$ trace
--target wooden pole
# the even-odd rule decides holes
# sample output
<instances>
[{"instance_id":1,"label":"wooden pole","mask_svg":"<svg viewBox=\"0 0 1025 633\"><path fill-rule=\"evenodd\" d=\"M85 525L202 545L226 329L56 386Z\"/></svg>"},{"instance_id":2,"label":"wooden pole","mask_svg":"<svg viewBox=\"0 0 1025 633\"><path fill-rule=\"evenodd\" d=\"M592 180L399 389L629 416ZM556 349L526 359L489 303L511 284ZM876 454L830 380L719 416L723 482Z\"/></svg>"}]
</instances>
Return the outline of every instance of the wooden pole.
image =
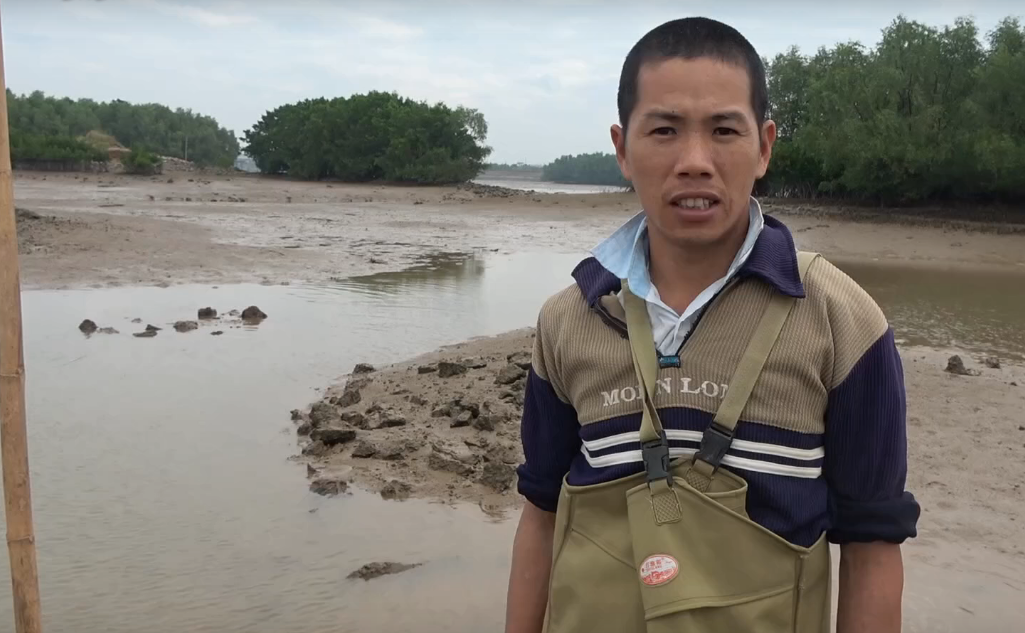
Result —
<instances>
[{"instance_id":1,"label":"wooden pole","mask_svg":"<svg viewBox=\"0 0 1025 633\"><path fill-rule=\"evenodd\" d=\"M24 370L19 266L8 121L7 100L3 56L2 31L0 27L0 457L2 461L3 483L14 609L15 629L17 633L41 633L40 603L31 500L27 442Z\"/></svg>"}]
</instances>

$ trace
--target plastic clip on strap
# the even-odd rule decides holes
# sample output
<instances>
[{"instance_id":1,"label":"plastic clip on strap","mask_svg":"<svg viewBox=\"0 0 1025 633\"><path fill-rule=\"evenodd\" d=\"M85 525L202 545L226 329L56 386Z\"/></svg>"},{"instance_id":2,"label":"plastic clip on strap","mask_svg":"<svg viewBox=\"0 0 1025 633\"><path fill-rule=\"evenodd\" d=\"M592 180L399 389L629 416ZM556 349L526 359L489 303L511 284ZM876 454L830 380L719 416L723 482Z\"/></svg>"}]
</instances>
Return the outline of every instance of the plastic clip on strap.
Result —
<instances>
[{"instance_id":1,"label":"plastic clip on strap","mask_svg":"<svg viewBox=\"0 0 1025 633\"><path fill-rule=\"evenodd\" d=\"M629 339L635 371L640 386L643 407L640 434L643 461L650 493L655 522L661 524L679 521L683 516L672 475L669 445L664 432L654 403L655 387L659 365L654 344L654 339L647 311L642 300L630 291L628 283L624 278L622 284Z\"/></svg>"}]
</instances>

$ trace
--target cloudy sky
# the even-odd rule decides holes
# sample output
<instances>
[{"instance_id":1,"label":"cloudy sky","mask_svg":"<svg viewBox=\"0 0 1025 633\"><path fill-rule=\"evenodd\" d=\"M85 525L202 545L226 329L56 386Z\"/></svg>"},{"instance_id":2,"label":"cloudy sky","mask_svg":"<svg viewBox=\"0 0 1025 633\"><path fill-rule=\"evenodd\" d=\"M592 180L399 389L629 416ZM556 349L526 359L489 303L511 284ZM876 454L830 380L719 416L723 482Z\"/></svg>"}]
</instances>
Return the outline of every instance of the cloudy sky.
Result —
<instances>
[{"instance_id":1,"label":"cloudy sky","mask_svg":"<svg viewBox=\"0 0 1025 633\"><path fill-rule=\"evenodd\" d=\"M471 106L486 114L493 161L545 163L563 154L611 150L608 128L616 120L615 95L622 58L643 33L667 19L701 14L728 22L743 32L763 55L771 56L794 44L811 54L820 46L853 39L871 45L897 13L941 27L959 16L974 16L983 33L1008 14L1025 17L1025 6L1014 0L865 0L829 10L824 2L745 0L714 2L623 0L533 1L382 0L374 3L350 0L3 0L1 4L7 86L18 94L39 90L51 95L161 103L210 115L239 136L269 109L305 98L342 96L373 90L396 91L410 98Z\"/></svg>"}]
</instances>

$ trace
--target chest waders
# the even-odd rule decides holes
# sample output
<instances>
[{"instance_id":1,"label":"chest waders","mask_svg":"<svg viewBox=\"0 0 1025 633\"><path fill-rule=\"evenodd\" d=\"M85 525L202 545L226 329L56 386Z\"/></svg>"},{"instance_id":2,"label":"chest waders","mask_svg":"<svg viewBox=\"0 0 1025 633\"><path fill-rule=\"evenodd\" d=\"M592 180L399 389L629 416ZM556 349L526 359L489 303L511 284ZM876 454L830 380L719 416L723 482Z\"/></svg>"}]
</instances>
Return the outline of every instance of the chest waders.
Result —
<instances>
[{"instance_id":1,"label":"chest waders","mask_svg":"<svg viewBox=\"0 0 1025 633\"><path fill-rule=\"evenodd\" d=\"M831 612L830 559L825 535L811 548L796 546L750 520L746 512L747 483L740 477L719 467L732 441L736 424L795 299L774 293L732 377L729 388L695 455L670 460L669 448L654 402L658 365L650 323L643 301L631 293L624 279L624 299L631 350L642 397L641 450L645 471L622 479L590 486L563 485L557 511L546 633L829 633ZM816 254L802 252L798 257L802 279Z\"/></svg>"}]
</instances>

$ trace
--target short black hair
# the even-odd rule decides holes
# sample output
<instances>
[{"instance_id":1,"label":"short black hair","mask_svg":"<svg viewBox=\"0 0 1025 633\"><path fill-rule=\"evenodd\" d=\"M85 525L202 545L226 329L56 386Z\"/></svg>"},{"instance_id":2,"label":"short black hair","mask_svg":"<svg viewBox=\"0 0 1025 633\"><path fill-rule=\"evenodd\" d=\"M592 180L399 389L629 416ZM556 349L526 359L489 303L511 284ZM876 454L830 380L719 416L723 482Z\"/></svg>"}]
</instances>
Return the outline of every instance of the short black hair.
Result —
<instances>
[{"instance_id":1,"label":"short black hair","mask_svg":"<svg viewBox=\"0 0 1025 633\"><path fill-rule=\"evenodd\" d=\"M764 65L758 53L748 40L737 30L719 21L701 17L689 17L670 21L657 26L642 37L629 52L622 67L617 98L618 113L621 125L625 131L637 101L639 71L645 63L679 58L684 59L709 58L738 65L746 69L750 80L751 103L759 128L766 119L768 107L768 93Z\"/></svg>"}]
</instances>

